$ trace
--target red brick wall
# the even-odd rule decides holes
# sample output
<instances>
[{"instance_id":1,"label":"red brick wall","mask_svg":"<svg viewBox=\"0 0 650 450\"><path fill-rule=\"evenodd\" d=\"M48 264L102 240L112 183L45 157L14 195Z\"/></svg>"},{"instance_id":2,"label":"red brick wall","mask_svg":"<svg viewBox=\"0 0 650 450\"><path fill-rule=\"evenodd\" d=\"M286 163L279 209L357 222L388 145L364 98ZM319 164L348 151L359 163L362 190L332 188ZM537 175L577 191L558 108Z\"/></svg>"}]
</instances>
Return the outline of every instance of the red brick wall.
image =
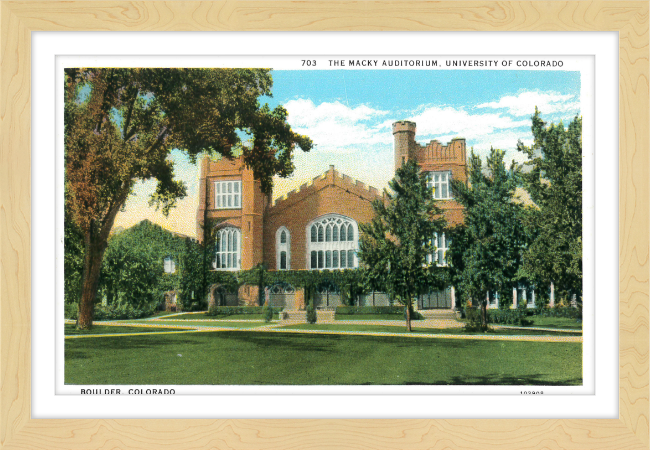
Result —
<instances>
[{"instance_id":1,"label":"red brick wall","mask_svg":"<svg viewBox=\"0 0 650 450\"><path fill-rule=\"evenodd\" d=\"M306 229L308 224L315 219L326 214L339 214L355 220L358 224L370 222L375 215L371 203L373 199L381 199L379 192L375 189L370 190L365 186L330 169L326 174L314 180L312 185L301 187L300 191L289 194L286 199L277 201L273 207L268 208L264 223L264 263L272 270L276 270L276 231L284 225L290 232L291 270L307 270L307 257L306 253L307 235Z\"/></svg>"}]
</instances>

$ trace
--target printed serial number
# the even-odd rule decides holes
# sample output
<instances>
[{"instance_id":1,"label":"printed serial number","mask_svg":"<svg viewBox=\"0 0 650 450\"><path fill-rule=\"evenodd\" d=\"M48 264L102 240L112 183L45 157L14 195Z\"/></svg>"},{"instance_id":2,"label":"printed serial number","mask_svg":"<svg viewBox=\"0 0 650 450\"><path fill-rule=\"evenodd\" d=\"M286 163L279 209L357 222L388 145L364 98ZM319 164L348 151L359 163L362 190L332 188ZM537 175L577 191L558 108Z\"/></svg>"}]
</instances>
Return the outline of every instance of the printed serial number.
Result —
<instances>
[{"instance_id":1,"label":"printed serial number","mask_svg":"<svg viewBox=\"0 0 650 450\"><path fill-rule=\"evenodd\" d=\"M520 391L520 394L523 395L539 395L543 394L543 391Z\"/></svg>"},{"instance_id":2,"label":"printed serial number","mask_svg":"<svg viewBox=\"0 0 650 450\"><path fill-rule=\"evenodd\" d=\"M302 62L302 66L316 66L316 60L301 60Z\"/></svg>"}]
</instances>

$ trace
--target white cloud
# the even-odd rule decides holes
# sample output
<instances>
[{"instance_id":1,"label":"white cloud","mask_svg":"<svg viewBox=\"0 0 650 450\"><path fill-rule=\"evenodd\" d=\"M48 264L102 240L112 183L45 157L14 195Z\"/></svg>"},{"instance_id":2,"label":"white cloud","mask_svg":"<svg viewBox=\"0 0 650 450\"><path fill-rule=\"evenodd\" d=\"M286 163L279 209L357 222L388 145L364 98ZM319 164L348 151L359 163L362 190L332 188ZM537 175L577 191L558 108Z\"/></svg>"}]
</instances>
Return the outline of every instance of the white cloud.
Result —
<instances>
[{"instance_id":1,"label":"white cloud","mask_svg":"<svg viewBox=\"0 0 650 450\"><path fill-rule=\"evenodd\" d=\"M579 112L580 108L580 102L575 95L564 95L554 92L524 91L515 96L506 96L502 97L496 102L490 102L477 105L477 108L506 109L508 113L514 116L530 116L534 113L535 105L544 115L560 113L571 113L572 115Z\"/></svg>"},{"instance_id":2,"label":"white cloud","mask_svg":"<svg viewBox=\"0 0 650 450\"><path fill-rule=\"evenodd\" d=\"M308 98L288 101L284 106L289 113L288 121L296 132L308 135L318 147L333 150L344 150L354 145L363 145L392 142L392 137L389 129L383 129L383 124L377 124L376 120L389 112L374 109L365 105L349 107L339 102L326 102L316 105Z\"/></svg>"},{"instance_id":3,"label":"white cloud","mask_svg":"<svg viewBox=\"0 0 650 450\"><path fill-rule=\"evenodd\" d=\"M523 127L530 127L530 120L515 120L497 113L471 114L464 110L450 107L434 107L427 108L408 119L417 123L417 132L419 137L427 137L431 136L443 141L442 137L464 137L469 141L482 139L487 136L507 130Z\"/></svg>"}]
</instances>

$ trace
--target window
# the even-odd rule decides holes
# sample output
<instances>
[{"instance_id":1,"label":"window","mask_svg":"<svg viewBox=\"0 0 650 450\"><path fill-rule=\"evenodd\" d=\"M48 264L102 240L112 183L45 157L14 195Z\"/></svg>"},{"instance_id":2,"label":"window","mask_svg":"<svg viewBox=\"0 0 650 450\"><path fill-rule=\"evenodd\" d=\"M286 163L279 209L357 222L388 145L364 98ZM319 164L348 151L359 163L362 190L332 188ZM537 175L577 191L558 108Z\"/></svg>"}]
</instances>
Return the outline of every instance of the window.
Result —
<instances>
[{"instance_id":1,"label":"window","mask_svg":"<svg viewBox=\"0 0 650 450\"><path fill-rule=\"evenodd\" d=\"M432 242L434 249L433 253L427 256L427 263L431 264L434 263L438 266L447 266L446 255L447 252L451 243L451 239L447 238L444 233L434 233L433 237Z\"/></svg>"},{"instance_id":2,"label":"window","mask_svg":"<svg viewBox=\"0 0 650 450\"><path fill-rule=\"evenodd\" d=\"M233 227L227 227L217 231L216 258L214 264L215 269L220 270L239 270L240 266L240 230Z\"/></svg>"},{"instance_id":3,"label":"window","mask_svg":"<svg viewBox=\"0 0 650 450\"><path fill-rule=\"evenodd\" d=\"M175 273L175 263L173 259L169 256L167 256L164 260L164 272L170 274Z\"/></svg>"},{"instance_id":4,"label":"window","mask_svg":"<svg viewBox=\"0 0 650 450\"><path fill-rule=\"evenodd\" d=\"M359 267L356 255L358 248L358 227L356 222L346 217L334 214L318 218L307 226L307 232L308 247L307 252L307 260L309 269L313 270L326 269L342 269Z\"/></svg>"},{"instance_id":5,"label":"window","mask_svg":"<svg viewBox=\"0 0 650 450\"><path fill-rule=\"evenodd\" d=\"M433 190L435 200L436 199L450 199L452 198L450 182L451 178L451 172L447 171L442 172L429 172L428 177L427 183L427 187Z\"/></svg>"},{"instance_id":6,"label":"window","mask_svg":"<svg viewBox=\"0 0 650 450\"><path fill-rule=\"evenodd\" d=\"M241 181L237 180L233 180L229 181L214 181L215 199L215 209L241 209Z\"/></svg>"},{"instance_id":7,"label":"window","mask_svg":"<svg viewBox=\"0 0 650 450\"><path fill-rule=\"evenodd\" d=\"M278 270L290 270L290 244L291 238L289 230L283 226L278 229L276 233L276 266Z\"/></svg>"}]
</instances>

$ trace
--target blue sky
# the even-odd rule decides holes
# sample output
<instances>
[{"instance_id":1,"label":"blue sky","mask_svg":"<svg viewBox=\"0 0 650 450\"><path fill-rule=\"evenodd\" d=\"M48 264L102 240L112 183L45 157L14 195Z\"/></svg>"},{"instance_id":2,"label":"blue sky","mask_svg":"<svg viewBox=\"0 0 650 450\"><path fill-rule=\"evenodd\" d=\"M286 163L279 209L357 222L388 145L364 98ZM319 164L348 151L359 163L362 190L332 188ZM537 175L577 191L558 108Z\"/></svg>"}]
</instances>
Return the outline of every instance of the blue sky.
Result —
<instances>
[{"instance_id":1,"label":"blue sky","mask_svg":"<svg viewBox=\"0 0 650 450\"><path fill-rule=\"evenodd\" d=\"M382 190L394 175L391 125L394 121L407 119L417 122L416 140L422 144L436 138L444 144L455 137L465 137L468 146L484 157L492 146L506 151L506 160L523 161L525 157L516 151L517 140L531 144L530 119L536 105L547 122L569 122L580 110L580 73L564 71L434 70L323 70L319 71L273 71L273 98L260 99L273 107L282 104L289 112L288 121L295 130L312 138L316 146L307 154L297 149L295 153L296 169L291 179L275 179L274 199L327 170L332 163L339 171ZM130 226L146 218L174 231L194 236L197 201L198 169L179 151L172 151L177 174L188 186L188 195L167 218L147 206L148 195L155 188L155 182L140 183L126 205L126 210L116 218L116 226Z\"/></svg>"}]
</instances>

